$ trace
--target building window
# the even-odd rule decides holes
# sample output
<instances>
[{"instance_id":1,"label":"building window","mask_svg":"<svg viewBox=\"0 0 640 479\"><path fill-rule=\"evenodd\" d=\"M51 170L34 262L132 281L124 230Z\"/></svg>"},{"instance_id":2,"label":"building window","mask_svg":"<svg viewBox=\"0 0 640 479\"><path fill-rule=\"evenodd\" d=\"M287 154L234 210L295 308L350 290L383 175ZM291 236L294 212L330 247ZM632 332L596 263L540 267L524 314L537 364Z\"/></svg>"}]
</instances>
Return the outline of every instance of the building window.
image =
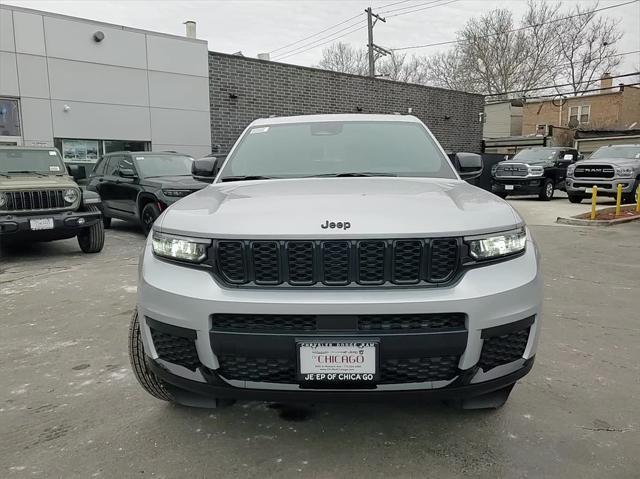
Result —
<instances>
[{"instance_id":1,"label":"building window","mask_svg":"<svg viewBox=\"0 0 640 479\"><path fill-rule=\"evenodd\" d=\"M99 157L107 153L118 151L146 151L150 149L150 142L142 141L116 140L97 140L75 139L68 139L54 138L54 146L59 149L65 162L76 163L96 163Z\"/></svg>"},{"instance_id":2,"label":"building window","mask_svg":"<svg viewBox=\"0 0 640 479\"><path fill-rule=\"evenodd\" d=\"M536 135L541 136L547 136L547 125L545 124L539 124L537 125L536 126Z\"/></svg>"},{"instance_id":3,"label":"building window","mask_svg":"<svg viewBox=\"0 0 640 479\"><path fill-rule=\"evenodd\" d=\"M19 101L16 99L4 98L0 98L0 136L4 136L17 137L21 136L21 130L19 108Z\"/></svg>"},{"instance_id":4,"label":"building window","mask_svg":"<svg viewBox=\"0 0 640 479\"><path fill-rule=\"evenodd\" d=\"M577 125L582 124L589 123L590 119L590 105L583 105L581 106L571 106L569 110L569 126Z\"/></svg>"}]
</instances>

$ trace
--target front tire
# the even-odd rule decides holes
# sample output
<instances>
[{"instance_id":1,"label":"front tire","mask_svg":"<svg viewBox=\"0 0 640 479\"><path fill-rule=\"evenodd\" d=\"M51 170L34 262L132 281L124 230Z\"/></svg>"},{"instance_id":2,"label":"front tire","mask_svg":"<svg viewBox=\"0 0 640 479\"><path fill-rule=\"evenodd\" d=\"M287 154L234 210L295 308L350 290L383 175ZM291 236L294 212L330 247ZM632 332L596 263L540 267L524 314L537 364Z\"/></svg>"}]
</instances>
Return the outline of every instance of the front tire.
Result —
<instances>
[{"instance_id":1,"label":"front tire","mask_svg":"<svg viewBox=\"0 0 640 479\"><path fill-rule=\"evenodd\" d=\"M136 310L132 317L129 330L129 340L128 345L129 353L129 357L133 372L138 382L147 393L160 400L173 402L173 398L168 391L164 382L157 377L148 367L141 337L140 327L137 310Z\"/></svg>"},{"instance_id":2,"label":"front tire","mask_svg":"<svg viewBox=\"0 0 640 479\"><path fill-rule=\"evenodd\" d=\"M508 195L507 193L499 192L494 192L494 194L502 199L506 199Z\"/></svg>"},{"instance_id":3,"label":"front tire","mask_svg":"<svg viewBox=\"0 0 640 479\"><path fill-rule=\"evenodd\" d=\"M623 203L628 204L637 204L638 200L638 194L639 194L638 190L640 187L640 180L636 180L634 184L632 192L628 194L623 196Z\"/></svg>"},{"instance_id":4,"label":"front tire","mask_svg":"<svg viewBox=\"0 0 640 479\"><path fill-rule=\"evenodd\" d=\"M93 225L82 230L77 236L78 243L81 249L85 253L98 253L103 249L105 236L104 228L104 224L102 220L100 220ZM86 207L86 211L97 212L101 211L95 206L91 205Z\"/></svg>"},{"instance_id":5,"label":"front tire","mask_svg":"<svg viewBox=\"0 0 640 479\"><path fill-rule=\"evenodd\" d=\"M555 188L554 187L554 182L550 179L545 179L543 183L542 187L539 193L539 199L543 201L550 201L553 197Z\"/></svg>"},{"instance_id":6,"label":"front tire","mask_svg":"<svg viewBox=\"0 0 640 479\"><path fill-rule=\"evenodd\" d=\"M577 203L575 204L581 203L584 198L582 195L568 195L568 198L571 203Z\"/></svg>"},{"instance_id":7,"label":"front tire","mask_svg":"<svg viewBox=\"0 0 640 479\"><path fill-rule=\"evenodd\" d=\"M158 217L159 217L161 213L159 207L154 203L147 203L143 208L140 216L143 230L146 236L152 230L153 224Z\"/></svg>"}]
</instances>

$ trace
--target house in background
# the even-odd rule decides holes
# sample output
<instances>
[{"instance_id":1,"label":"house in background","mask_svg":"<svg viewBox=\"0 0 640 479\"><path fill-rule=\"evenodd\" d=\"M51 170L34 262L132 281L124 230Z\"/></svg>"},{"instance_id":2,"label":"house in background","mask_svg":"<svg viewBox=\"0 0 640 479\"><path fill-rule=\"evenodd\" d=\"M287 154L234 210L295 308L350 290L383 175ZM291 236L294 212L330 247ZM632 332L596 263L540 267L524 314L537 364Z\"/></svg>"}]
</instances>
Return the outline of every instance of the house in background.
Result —
<instances>
[{"instance_id":1,"label":"house in background","mask_svg":"<svg viewBox=\"0 0 640 479\"><path fill-rule=\"evenodd\" d=\"M545 135L550 129L556 131L560 129L569 133L564 141L565 146L574 145L582 153L588 155L605 141L609 144L618 143L628 143L633 140L628 131L636 129L640 126L640 88L621 84L613 88L611 75L605 73L600 80L600 91L574 97L568 97L562 102L547 100L530 100L525 103L523 109L523 135ZM595 141L585 141L592 137ZM600 139L597 143L594 138Z\"/></svg>"}]
</instances>

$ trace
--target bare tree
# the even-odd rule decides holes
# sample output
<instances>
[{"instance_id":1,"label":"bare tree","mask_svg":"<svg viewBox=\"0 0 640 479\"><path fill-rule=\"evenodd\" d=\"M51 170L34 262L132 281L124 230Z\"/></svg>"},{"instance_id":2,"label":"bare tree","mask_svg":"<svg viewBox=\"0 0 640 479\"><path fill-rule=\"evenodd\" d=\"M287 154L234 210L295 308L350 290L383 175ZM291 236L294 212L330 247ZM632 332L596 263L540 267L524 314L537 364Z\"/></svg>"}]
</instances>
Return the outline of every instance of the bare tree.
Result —
<instances>
[{"instance_id":1,"label":"bare tree","mask_svg":"<svg viewBox=\"0 0 640 479\"><path fill-rule=\"evenodd\" d=\"M424 59L414 56L408 57L408 54L399 54L393 53L378 60L376 69L379 76L393 80L409 83L426 84L427 80L426 71L424 67Z\"/></svg>"},{"instance_id":2,"label":"bare tree","mask_svg":"<svg viewBox=\"0 0 640 479\"><path fill-rule=\"evenodd\" d=\"M455 48L443 53L439 53L423 59L423 68L426 81L426 84L454 90L458 90L472 92L480 92L484 89L477 82L476 78L472 74L473 65L470 64L462 49Z\"/></svg>"},{"instance_id":3,"label":"bare tree","mask_svg":"<svg viewBox=\"0 0 640 479\"><path fill-rule=\"evenodd\" d=\"M324 49L322 53L322 58L316 67L338 72L362 75L368 74L368 66L365 49L359 49L355 48L349 44L341 42L337 42Z\"/></svg>"},{"instance_id":4,"label":"bare tree","mask_svg":"<svg viewBox=\"0 0 640 479\"><path fill-rule=\"evenodd\" d=\"M564 64L564 69L558 72L558 84L571 83L570 90L572 95L579 95L592 88L604 73L614 71L620 64L621 60L617 53L616 44L623 36L618 28L619 22L609 18L598 17L596 11L599 4L595 3L585 8L578 3L569 15L580 15L560 23L558 30L558 48L559 62Z\"/></svg>"}]
</instances>

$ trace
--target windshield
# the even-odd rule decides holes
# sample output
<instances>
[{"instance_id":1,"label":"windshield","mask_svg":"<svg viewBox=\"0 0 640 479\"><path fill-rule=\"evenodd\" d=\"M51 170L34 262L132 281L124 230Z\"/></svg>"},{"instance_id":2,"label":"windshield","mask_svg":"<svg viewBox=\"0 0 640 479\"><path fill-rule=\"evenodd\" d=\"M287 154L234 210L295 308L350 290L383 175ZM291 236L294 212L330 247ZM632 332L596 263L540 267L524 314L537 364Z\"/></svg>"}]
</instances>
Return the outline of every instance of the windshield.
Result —
<instances>
[{"instance_id":1,"label":"windshield","mask_svg":"<svg viewBox=\"0 0 640 479\"><path fill-rule=\"evenodd\" d=\"M171 176L191 176L191 165L193 160L191 157L180 155L165 155L141 154L135 156L136 163L139 172L142 177Z\"/></svg>"},{"instance_id":2,"label":"windshield","mask_svg":"<svg viewBox=\"0 0 640 479\"><path fill-rule=\"evenodd\" d=\"M51 174L64 174L64 166L58 153L56 150L28 149L0 149L0 173L21 172L29 172Z\"/></svg>"},{"instance_id":3,"label":"windshield","mask_svg":"<svg viewBox=\"0 0 640 479\"><path fill-rule=\"evenodd\" d=\"M542 163L555 160L560 150L555 149L539 148L530 148L523 150L519 151L513 158L513 160L524 161L530 164L535 163Z\"/></svg>"},{"instance_id":4,"label":"windshield","mask_svg":"<svg viewBox=\"0 0 640 479\"><path fill-rule=\"evenodd\" d=\"M640 159L640 146L637 147L633 146L608 146L600 148L593 153L589 159L606 159L610 158L623 159Z\"/></svg>"},{"instance_id":5,"label":"windshield","mask_svg":"<svg viewBox=\"0 0 640 479\"><path fill-rule=\"evenodd\" d=\"M417 123L401 122L333 121L320 123L300 123L253 127L245 134L222 170L220 178L255 176L274 178L290 178L361 173L379 175L448 178L457 178L451 165L423 126Z\"/></svg>"}]
</instances>

